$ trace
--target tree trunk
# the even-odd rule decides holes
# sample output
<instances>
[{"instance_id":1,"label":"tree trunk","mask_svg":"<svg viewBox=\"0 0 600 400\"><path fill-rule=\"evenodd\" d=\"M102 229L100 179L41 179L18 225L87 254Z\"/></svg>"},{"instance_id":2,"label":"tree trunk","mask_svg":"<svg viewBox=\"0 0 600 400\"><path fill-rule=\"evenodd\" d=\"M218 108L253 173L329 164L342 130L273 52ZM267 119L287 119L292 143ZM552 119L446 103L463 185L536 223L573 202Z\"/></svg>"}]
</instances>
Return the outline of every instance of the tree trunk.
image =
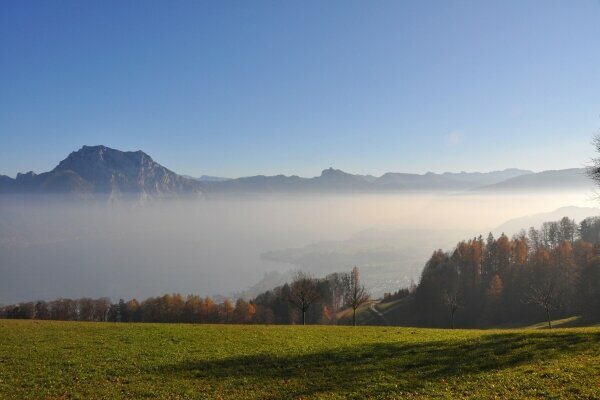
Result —
<instances>
[{"instance_id":1,"label":"tree trunk","mask_svg":"<svg viewBox=\"0 0 600 400\"><path fill-rule=\"evenodd\" d=\"M452 310L451 313L451 329L454 329L454 310Z\"/></svg>"},{"instance_id":2,"label":"tree trunk","mask_svg":"<svg viewBox=\"0 0 600 400\"><path fill-rule=\"evenodd\" d=\"M353 326L356 326L356 308L353 308Z\"/></svg>"},{"instance_id":3,"label":"tree trunk","mask_svg":"<svg viewBox=\"0 0 600 400\"><path fill-rule=\"evenodd\" d=\"M305 317L306 311L304 310L302 310L302 325L305 325Z\"/></svg>"},{"instance_id":4,"label":"tree trunk","mask_svg":"<svg viewBox=\"0 0 600 400\"><path fill-rule=\"evenodd\" d=\"M546 309L548 324L549 329L552 329L552 326L550 313L548 308L546 308Z\"/></svg>"}]
</instances>

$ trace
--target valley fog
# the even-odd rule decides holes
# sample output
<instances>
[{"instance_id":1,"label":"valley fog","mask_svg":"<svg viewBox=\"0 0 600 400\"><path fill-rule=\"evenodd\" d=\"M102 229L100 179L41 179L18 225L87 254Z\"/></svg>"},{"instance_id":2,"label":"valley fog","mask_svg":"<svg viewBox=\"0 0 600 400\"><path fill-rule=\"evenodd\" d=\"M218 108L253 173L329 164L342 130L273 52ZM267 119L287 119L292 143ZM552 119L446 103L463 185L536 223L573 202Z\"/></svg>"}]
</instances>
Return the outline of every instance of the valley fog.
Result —
<instances>
[{"instance_id":1,"label":"valley fog","mask_svg":"<svg viewBox=\"0 0 600 400\"><path fill-rule=\"evenodd\" d=\"M124 200L116 202L71 200L50 196L4 196L0 200L0 303L61 297L78 297L143 298L172 292L229 295L247 290L260 281L267 272L278 271L270 283L275 284L289 276L289 271L300 268L317 276L358 266L375 295L407 285L410 279L417 280L427 257L437 248L448 250L459 240L489 232L511 219L555 210L565 206L592 207L594 203L591 193L579 192L564 193L459 195L401 194L269 196L240 198L228 197L154 201L147 204Z\"/></svg>"}]
</instances>

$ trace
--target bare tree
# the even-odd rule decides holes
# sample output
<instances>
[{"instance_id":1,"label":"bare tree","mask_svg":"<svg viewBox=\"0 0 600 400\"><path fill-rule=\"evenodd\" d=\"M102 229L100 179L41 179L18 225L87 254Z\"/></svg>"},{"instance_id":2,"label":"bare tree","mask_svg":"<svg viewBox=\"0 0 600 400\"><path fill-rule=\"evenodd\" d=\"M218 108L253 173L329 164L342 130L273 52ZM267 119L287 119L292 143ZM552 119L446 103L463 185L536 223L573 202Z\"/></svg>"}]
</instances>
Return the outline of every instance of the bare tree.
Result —
<instances>
[{"instance_id":1,"label":"bare tree","mask_svg":"<svg viewBox=\"0 0 600 400\"><path fill-rule=\"evenodd\" d=\"M290 302L301 311L302 319L302 324L306 325L306 313L310 306L312 304L320 298L315 281L307 274L298 271L294 280L291 285L289 299Z\"/></svg>"},{"instance_id":2,"label":"bare tree","mask_svg":"<svg viewBox=\"0 0 600 400\"><path fill-rule=\"evenodd\" d=\"M350 306L353 310L353 326L356 326L356 311L358 307L370 300L370 296L364 285L361 284L359 278L359 271L357 267L354 267L347 281L347 287L345 291L345 303Z\"/></svg>"},{"instance_id":3,"label":"bare tree","mask_svg":"<svg viewBox=\"0 0 600 400\"><path fill-rule=\"evenodd\" d=\"M451 328L454 329L454 318L456 311L460 308L461 304L459 295L457 291L450 292L446 291L444 294L444 304L449 307L450 315Z\"/></svg>"},{"instance_id":4,"label":"bare tree","mask_svg":"<svg viewBox=\"0 0 600 400\"><path fill-rule=\"evenodd\" d=\"M536 282L531 285L528 291L525 295L526 296L524 302L528 304L532 304L540 307L544 309L546 314L549 329L552 329L551 315L550 311L559 307L559 293L557 289L556 280L553 278L550 279L545 279Z\"/></svg>"},{"instance_id":5,"label":"bare tree","mask_svg":"<svg viewBox=\"0 0 600 400\"><path fill-rule=\"evenodd\" d=\"M592 164L587 167L587 175L598 185L600 185L600 157L592 158ZM600 134L596 134L593 139L593 144L597 152L600 153Z\"/></svg>"}]
</instances>

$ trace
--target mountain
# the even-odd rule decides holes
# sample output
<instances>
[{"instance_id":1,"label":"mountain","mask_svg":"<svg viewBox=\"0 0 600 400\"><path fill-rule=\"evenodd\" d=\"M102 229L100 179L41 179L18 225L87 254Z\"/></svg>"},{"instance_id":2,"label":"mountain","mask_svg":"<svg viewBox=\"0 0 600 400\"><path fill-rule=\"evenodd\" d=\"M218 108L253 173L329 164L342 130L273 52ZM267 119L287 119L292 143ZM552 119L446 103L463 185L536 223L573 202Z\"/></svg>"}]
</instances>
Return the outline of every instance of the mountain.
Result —
<instances>
[{"instance_id":1,"label":"mountain","mask_svg":"<svg viewBox=\"0 0 600 400\"><path fill-rule=\"evenodd\" d=\"M338 169L329 168L322 171L320 176L308 179L308 185L311 189L316 190L334 191L339 190L352 190L361 191L373 189L372 183L367 176L351 174Z\"/></svg>"},{"instance_id":2,"label":"mountain","mask_svg":"<svg viewBox=\"0 0 600 400\"><path fill-rule=\"evenodd\" d=\"M549 190L592 189L594 185L593 181L586 175L586 170L582 168L571 168L573 169L555 170L551 170L514 177L494 184L478 188L481 191L531 191Z\"/></svg>"},{"instance_id":3,"label":"mountain","mask_svg":"<svg viewBox=\"0 0 600 400\"><path fill-rule=\"evenodd\" d=\"M3 176L0 180L0 191L15 193L46 193L107 194L114 196L125 194L160 196L184 193L193 193L200 190L200 186L196 181L180 176L152 160L150 156L141 151L125 152L109 148L105 146L84 146L80 149L72 153L52 170L38 175L32 172L23 174L19 173L15 179L8 178Z\"/></svg>"},{"instance_id":4,"label":"mountain","mask_svg":"<svg viewBox=\"0 0 600 400\"><path fill-rule=\"evenodd\" d=\"M205 175L203 175L198 178L195 179L199 181L217 182L226 181L230 179L231 178L220 177Z\"/></svg>"},{"instance_id":5,"label":"mountain","mask_svg":"<svg viewBox=\"0 0 600 400\"><path fill-rule=\"evenodd\" d=\"M183 177L195 180L201 182L221 182L225 181L230 180L230 178L220 177L207 175L203 175L199 177L195 177L187 175L182 175Z\"/></svg>"},{"instance_id":6,"label":"mountain","mask_svg":"<svg viewBox=\"0 0 600 400\"><path fill-rule=\"evenodd\" d=\"M533 173L533 171L513 168L509 168L503 170L484 173L478 172L464 172L456 173L446 172L441 175L454 181L466 183L470 185L476 185L480 186L487 185L491 185L509 179L520 176L528 175Z\"/></svg>"},{"instance_id":7,"label":"mountain","mask_svg":"<svg viewBox=\"0 0 600 400\"><path fill-rule=\"evenodd\" d=\"M544 222L553 221L557 221L565 217L576 220L578 222L580 222L586 218L591 217L600 216L600 208L592 207L586 207L568 206L559 208L551 212L542 213L524 216L507 221L493 230L494 235L498 235L504 233L510 236L511 235L518 233L523 229L527 231L530 227L539 228Z\"/></svg>"},{"instance_id":8,"label":"mountain","mask_svg":"<svg viewBox=\"0 0 600 400\"><path fill-rule=\"evenodd\" d=\"M203 186L207 192L214 192L277 192L281 191L285 192L298 190L303 188L305 179L297 176L287 176L281 175L271 176L257 175L259 176L244 177L218 182L203 182Z\"/></svg>"}]
</instances>

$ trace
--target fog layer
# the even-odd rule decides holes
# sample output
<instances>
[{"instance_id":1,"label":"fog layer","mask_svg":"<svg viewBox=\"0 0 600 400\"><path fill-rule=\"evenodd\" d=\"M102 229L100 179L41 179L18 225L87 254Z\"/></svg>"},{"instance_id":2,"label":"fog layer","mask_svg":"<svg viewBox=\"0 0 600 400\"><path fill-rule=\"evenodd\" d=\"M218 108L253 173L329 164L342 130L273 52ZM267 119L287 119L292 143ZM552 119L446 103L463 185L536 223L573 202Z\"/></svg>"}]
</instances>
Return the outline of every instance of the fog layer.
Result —
<instances>
[{"instance_id":1,"label":"fog layer","mask_svg":"<svg viewBox=\"0 0 600 400\"><path fill-rule=\"evenodd\" d=\"M254 285L269 271L285 272L299 267L317 275L357 265L364 270L369 284L379 292L405 284L409 278L417 279L426 255L438 248L447 248L467 235L484 234L511 219L554 210L566 206L595 206L588 192L561 193L494 195L385 195L273 196L268 198L171 200L142 205L132 200L115 203L82 201L49 196L4 196L0 198L0 299L2 303L61 297L146 297L171 292L229 295ZM273 257L292 252L308 248L311 258ZM333 248L345 256L336 258ZM311 246L320 250L310 253Z\"/></svg>"}]
</instances>

